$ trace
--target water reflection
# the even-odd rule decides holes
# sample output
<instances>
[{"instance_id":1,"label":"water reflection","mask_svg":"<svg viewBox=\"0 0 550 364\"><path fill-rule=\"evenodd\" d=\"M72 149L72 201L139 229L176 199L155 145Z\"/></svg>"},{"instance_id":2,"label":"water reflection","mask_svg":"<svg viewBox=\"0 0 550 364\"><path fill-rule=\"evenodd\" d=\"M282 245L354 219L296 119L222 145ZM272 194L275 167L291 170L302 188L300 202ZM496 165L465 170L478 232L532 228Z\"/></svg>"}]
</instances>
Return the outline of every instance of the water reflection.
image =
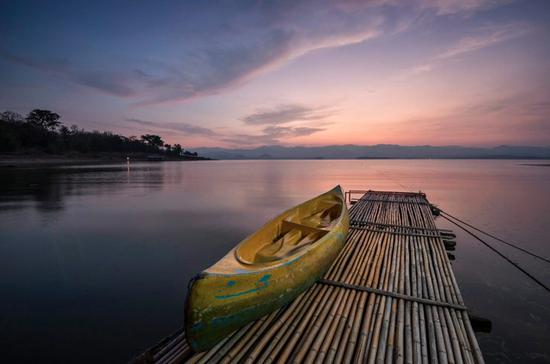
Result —
<instances>
[{"instance_id":1,"label":"water reflection","mask_svg":"<svg viewBox=\"0 0 550 364\"><path fill-rule=\"evenodd\" d=\"M123 165L63 167L51 168L3 169L0 174L0 185L2 189L0 196L0 209L6 210L32 207L41 212L54 213L64 209L64 200L73 196L116 193L122 183L131 183L142 188L153 189L162 188L164 176L161 165Z\"/></svg>"},{"instance_id":2,"label":"water reflection","mask_svg":"<svg viewBox=\"0 0 550 364\"><path fill-rule=\"evenodd\" d=\"M6 361L33 362L123 362L182 324L184 298L188 280L197 272L213 263L240 240L278 212L339 184L345 189L360 189L425 191L430 200L453 213L549 257L550 247L547 243L547 229L550 218L550 168L527 167L516 161L362 161L217 161L182 163L144 163L115 165L16 170L0 169L0 287L0 311L9 313L0 320L0 339ZM547 294L534 286L488 250L443 221L437 221L440 227L453 229L457 235L454 268L467 305L477 314L493 320L493 333L478 336L489 361L534 362L549 360L550 304ZM536 273L537 277L550 283L550 269L540 263L506 250L512 258Z\"/></svg>"}]
</instances>

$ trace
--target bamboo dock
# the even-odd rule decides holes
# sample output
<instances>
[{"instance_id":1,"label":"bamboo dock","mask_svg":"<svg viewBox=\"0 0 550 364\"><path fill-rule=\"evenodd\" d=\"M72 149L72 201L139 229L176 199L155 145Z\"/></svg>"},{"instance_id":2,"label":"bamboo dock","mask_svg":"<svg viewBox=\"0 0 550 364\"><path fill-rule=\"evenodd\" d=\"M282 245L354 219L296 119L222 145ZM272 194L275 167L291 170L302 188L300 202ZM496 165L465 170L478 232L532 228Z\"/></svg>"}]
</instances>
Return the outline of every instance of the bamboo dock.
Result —
<instances>
[{"instance_id":1,"label":"bamboo dock","mask_svg":"<svg viewBox=\"0 0 550 364\"><path fill-rule=\"evenodd\" d=\"M288 305L236 331L207 352L192 353L181 330L138 357L135 361L145 363L209 363L298 362L439 363L484 363L483 358L446 251L450 232L437 229L429 202L423 193L382 192L376 191L351 191L347 194L352 205L350 209L351 226L346 245L323 278ZM358 199L351 198L358 193L363 196Z\"/></svg>"}]
</instances>

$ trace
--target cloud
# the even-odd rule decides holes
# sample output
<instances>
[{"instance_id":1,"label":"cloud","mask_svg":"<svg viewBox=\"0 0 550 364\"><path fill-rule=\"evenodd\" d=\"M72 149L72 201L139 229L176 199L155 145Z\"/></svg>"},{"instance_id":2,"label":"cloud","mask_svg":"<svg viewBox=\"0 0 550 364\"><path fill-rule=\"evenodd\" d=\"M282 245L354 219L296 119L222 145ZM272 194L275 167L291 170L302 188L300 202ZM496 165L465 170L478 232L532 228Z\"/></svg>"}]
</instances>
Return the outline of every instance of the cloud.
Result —
<instances>
[{"instance_id":1,"label":"cloud","mask_svg":"<svg viewBox=\"0 0 550 364\"><path fill-rule=\"evenodd\" d=\"M196 135L209 137L213 137L219 134L210 129L186 123L176 122L156 122L138 119L136 118L125 118L126 121L144 126L150 127L154 129L160 129L181 132L188 135Z\"/></svg>"},{"instance_id":2,"label":"cloud","mask_svg":"<svg viewBox=\"0 0 550 364\"><path fill-rule=\"evenodd\" d=\"M236 7L233 11L243 13L238 16L212 13L211 18L220 18L221 26L217 27L208 22L208 28L198 25L196 29L181 34L181 40L193 39L181 47L180 56L153 62L144 58L130 59L124 67L118 68L116 60L99 58L96 70L65 57L63 64L44 56L0 54L6 60L40 70L59 78L117 96L133 98L138 106L176 100L188 100L215 94L225 89L236 86L287 61L318 49L343 46L360 42L376 36L380 18L341 11L318 11L315 5L305 2L296 4L261 4L243 10ZM212 12L210 8L206 6L198 12Z\"/></svg>"},{"instance_id":3,"label":"cloud","mask_svg":"<svg viewBox=\"0 0 550 364\"><path fill-rule=\"evenodd\" d=\"M467 53L479 50L493 45L499 43L522 36L528 33L532 30L532 27L525 24L504 24L506 25L491 26L481 30L480 34L465 37L459 40L457 44L436 56L435 59L446 59L455 57Z\"/></svg>"},{"instance_id":4,"label":"cloud","mask_svg":"<svg viewBox=\"0 0 550 364\"><path fill-rule=\"evenodd\" d=\"M84 68L76 65L66 58L58 59L47 59L37 60L32 58L17 56L4 51L0 51L0 58L16 64L22 65L42 71L58 78L66 80L104 92L115 96L126 97L137 95L135 87L139 77L130 73L120 72L112 70L103 70L99 71L91 68Z\"/></svg>"},{"instance_id":5,"label":"cloud","mask_svg":"<svg viewBox=\"0 0 550 364\"><path fill-rule=\"evenodd\" d=\"M323 128L305 127L287 127L275 126L266 127L263 131L264 135L274 138L278 139L292 137L306 136L324 130Z\"/></svg>"},{"instance_id":6,"label":"cloud","mask_svg":"<svg viewBox=\"0 0 550 364\"><path fill-rule=\"evenodd\" d=\"M415 66L406 73L409 75L417 75L422 73L429 72L436 68L437 64L446 60L454 58L492 46L509 40L518 38L533 31L533 27L527 24L519 23L506 24L487 26L482 28L476 29L476 34L470 35L459 39L454 45L434 56L426 62Z\"/></svg>"},{"instance_id":7,"label":"cloud","mask_svg":"<svg viewBox=\"0 0 550 364\"><path fill-rule=\"evenodd\" d=\"M283 126L270 126L263 128L259 134L220 134L210 129L185 123L173 122L156 122L132 118L126 118L125 121L150 128L154 130L165 130L179 132L188 135L202 136L229 143L236 145L270 145L279 144L293 138L307 136L325 130L325 128L302 126L291 127Z\"/></svg>"},{"instance_id":8,"label":"cloud","mask_svg":"<svg viewBox=\"0 0 550 364\"><path fill-rule=\"evenodd\" d=\"M242 118L245 123L251 125L261 125L266 124L275 125L284 124L296 121L315 120L323 119L333 114L333 112L322 108L315 108L298 105L280 105L274 109L258 111Z\"/></svg>"},{"instance_id":9,"label":"cloud","mask_svg":"<svg viewBox=\"0 0 550 364\"><path fill-rule=\"evenodd\" d=\"M79 56L80 45L70 47L61 42L55 44L56 54L62 54L63 61L59 62L45 54L33 54L32 48L23 54L5 53L0 55L4 59L48 73L55 77L119 97L125 97L140 105L177 100L183 101L215 94L239 85L256 76L296 58L320 49L347 46L360 43L387 33L403 31L426 11L437 15L476 11L501 4L503 1L473 0L421 0L402 2L392 0L354 1L303 1L259 2L253 6L223 5L212 6L207 1L189 9L179 9L168 14L159 14L150 21L162 19L163 25L157 27L163 43L170 43L170 50L158 48L159 53L147 52L141 47L128 47L133 39L116 40L96 44L99 49L93 53L96 59L89 59ZM106 50L114 45L117 49L117 56ZM138 6L131 12L146 11ZM128 22L127 27L139 25ZM135 33L144 32L140 27ZM146 48L155 47L149 43Z\"/></svg>"},{"instance_id":10,"label":"cloud","mask_svg":"<svg viewBox=\"0 0 550 364\"><path fill-rule=\"evenodd\" d=\"M419 2L422 7L434 10L439 15L447 15L461 13L469 14L476 11L485 10L510 3L514 0L420 0Z\"/></svg>"},{"instance_id":11,"label":"cloud","mask_svg":"<svg viewBox=\"0 0 550 364\"><path fill-rule=\"evenodd\" d=\"M466 141L471 144L484 145L517 144L519 140L526 144L539 145L549 145L550 141L550 104L549 100L550 92L544 85L527 91L515 92L508 90L503 90L503 94L498 97L490 96L483 100L465 102L443 110L436 114L414 115L410 118L384 126L383 132L390 134L399 131L404 136L400 143L407 143L428 137L439 145L446 144L462 144Z\"/></svg>"},{"instance_id":12,"label":"cloud","mask_svg":"<svg viewBox=\"0 0 550 364\"><path fill-rule=\"evenodd\" d=\"M327 123L319 121L335 113L334 111L323 107L311 107L294 104L278 105L272 109L261 110L246 116L241 119L247 126L263 126L259 134L237 134L224 136L219 140L236 145L271 145L283 143L289 139L306 136L326 130L325 128L319 126ZM284 124L295 123L293 122L315 121L315 126L303 125L296 125L290 126Z\"/></svg>"},{"instance_id":13,"label":"cloud","mask_svg":"<svg viewBox=\"0 0 550 364\"><path fill-rule=\"evenodd\" d=\"M412 68L411 73L415 75L427 72L429 72L433 69L433 65L428 63L424 64L421 64L416 66Z\"/></svg>"},{"instance_id":14,"label":"cloud","mask_svg":"<svg viewBox=\"0 0 550 364\"><path fill-rule=\"evenodd\" d=\"M220 139L225 142L237 145L268 145L279 144L289 139L304 136L306 136L326 130L324 128L320 128L301 126L294 127L282 126L269 126L264 128L260 134L241 134L231 135Z\"/></svg>"}]
</instances>

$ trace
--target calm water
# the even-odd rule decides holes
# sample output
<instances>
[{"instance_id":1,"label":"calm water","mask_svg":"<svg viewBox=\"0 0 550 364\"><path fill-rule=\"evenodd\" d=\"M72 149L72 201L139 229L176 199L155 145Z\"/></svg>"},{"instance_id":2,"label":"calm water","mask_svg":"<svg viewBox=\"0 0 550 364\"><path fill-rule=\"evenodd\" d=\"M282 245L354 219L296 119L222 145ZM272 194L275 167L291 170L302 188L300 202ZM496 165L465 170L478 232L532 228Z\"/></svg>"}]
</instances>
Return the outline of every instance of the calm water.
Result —
<instances>
[{"instance_id":1,"label":"calm water","mask_svg":"<svg viewBox=\"0 0 550 364\"><path fill-rule=\"evenodd\" d=\"M431 202L454 214L546 256L550 256L550 167L521 166L522 161L414 161L358 161L240 161L176 162L124 165L115 165L18 170L0 169L0 356L5 362L82 363L122 363L182 325L183 306L187 283L193 274L210 265L240 240L278 212L339 184L345 189L405 190L426 192ZM478 336L488 362L550 362L550 296L489 250L441 219L437 219L438 227L454 229L458 236L453 266L467 305L477 314L493 320L493 333ZM502 250L550 285L550 266L501 246Z\"/></svg>"}]
</instances>

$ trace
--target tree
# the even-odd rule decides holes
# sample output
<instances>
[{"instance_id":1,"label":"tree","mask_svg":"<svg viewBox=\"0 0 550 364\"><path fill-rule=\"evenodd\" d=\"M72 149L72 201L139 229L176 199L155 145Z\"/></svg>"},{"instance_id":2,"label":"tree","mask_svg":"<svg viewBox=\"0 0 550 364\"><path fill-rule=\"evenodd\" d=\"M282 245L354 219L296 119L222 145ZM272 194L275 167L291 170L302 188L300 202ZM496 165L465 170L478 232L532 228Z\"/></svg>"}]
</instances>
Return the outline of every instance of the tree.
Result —
<instances>
[{"instance_id":1,"label":"tree","mask_svg":"<svg viewBox=\"0 0 550 364\"><path fill-rule=\"evenodd\" d=\"M141 139L149 145L158 149L164 145L164 143L160 136L156 135L146 134L141 136Z\"/></svg>"},{"instance_id":2,"label":"tree","mask_svg":"<svg viewBox=\"0 0 550 364\"><path fill-rule=\"evenodd\" d=\"M0 119L7 122L13 122L11 123L18 122L22 122L23 120L23 116L15 112L13 112L8 110L3 112L0 115Z\"/></svg>"},{"instance_id":3,"label":"tree","mask_svg":"<svg viewBox=\"0 0 550 364\"><path fill-rule=\"evenodd\" d=\"M56 128L61 124L59 120L60 119L60 115L56 113L52 112L48 110L34 109L27 115L26 120L29 123L47 130L55 131Z\"/></svg>"},{"instance_id":4,"label":"tree","mask_svg":"<svg viewBox=\"0 0 550 364\"><path fill-rule=\"evenodd\" d=\"M173 153L177 155L178 156L180 156L182 153L183 149L181 145L179 144L175 144L172 149Z\"/></svg>"},{"instance_id":5,"label":"tree","mask_svg":"<svg viewBox=\"0 0 550 364\"><path fill-rule=\"evenodd\" d=\"M69 128L68 128L64 125L62 125L59 130L60 134L64 136L70 135L71 132Z\"/></svg>"},{"instance_id":6,"label":"tree","mask_svg":"<svg viewBox=\"0 0 550 364\"><path fill-rule=\"evenodd\" d=\"M79 133L80 132L84 132L78 129L80 128L75 124L74 124L72 125L71 125L70 129L70 133L73 135L75 135Z\"/></svg>"},{"instance_id":7,"label":"tree","mask_svg":"<svg viewBox=\"0 0 550 364\"><path fill-rule=\"evenodd\" d=\"M0 153L17 153L21 154L46 153L52 154L73 153L115 153L126 156L135 154L138 158L151 153L168 156L193 156L197 154L184 150L180 144L165 144L159 135L146 134L139 137L133 136L127 137L110 132L90 131L82 129L75 125L68 127L61 123L59 115L49 110L34 109L25 117L11 111L0 111Z\"/></svg>"}]
</instances>

